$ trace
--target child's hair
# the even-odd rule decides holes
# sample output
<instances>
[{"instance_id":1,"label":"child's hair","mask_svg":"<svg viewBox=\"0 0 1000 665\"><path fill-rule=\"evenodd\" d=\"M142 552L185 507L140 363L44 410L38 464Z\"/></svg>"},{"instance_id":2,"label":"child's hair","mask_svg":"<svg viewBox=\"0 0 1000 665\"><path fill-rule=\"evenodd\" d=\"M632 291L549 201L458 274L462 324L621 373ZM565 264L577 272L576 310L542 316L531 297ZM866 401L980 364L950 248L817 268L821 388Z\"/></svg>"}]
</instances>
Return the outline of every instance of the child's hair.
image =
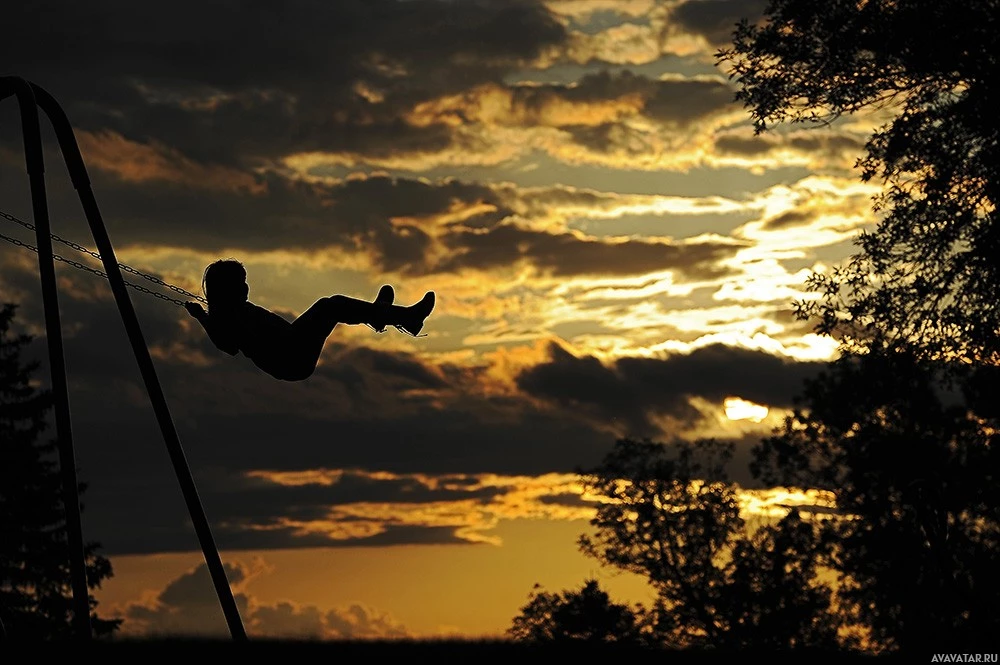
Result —
<instances>
[{"instance_id":1,"label":"child's hair","mask_svg":"<svg viewBox=\"0 0 1000 665\"><path fill-rule=\"evenodd\" d=\"M212 262L204 272L202 288L210 308L213 302L219 302L230 299L236 294L242 295L242 288L245 284L247 274L244 265L236 259L225 259Z\"/></svg>"}]
</instances>

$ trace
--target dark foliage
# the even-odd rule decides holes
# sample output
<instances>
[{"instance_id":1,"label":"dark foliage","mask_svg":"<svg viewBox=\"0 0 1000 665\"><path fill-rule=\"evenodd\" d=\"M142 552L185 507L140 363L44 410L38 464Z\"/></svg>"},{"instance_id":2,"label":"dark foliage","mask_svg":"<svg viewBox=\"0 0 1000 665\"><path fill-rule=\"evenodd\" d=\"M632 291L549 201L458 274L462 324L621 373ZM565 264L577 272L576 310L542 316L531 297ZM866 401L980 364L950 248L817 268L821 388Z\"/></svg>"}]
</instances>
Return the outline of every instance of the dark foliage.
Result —
<instances>
[{"instance_id":1,"label":"dark foliage","mask_svg":"<svg viewBox=\"0 0 1000 665\"><path fill-rule=\"evenodd\" d=\"M996 0L880 0L854 1L772 0L762 25L739 24L732 48L719 52L719 62L729 66L740 87L737 97L747 105L759 132L782 121L828 123L840 116L877 107L890 114L891 120L873 132L860 165L863 179L881 179L885 186L875 205L881 216L877 229L860 237L859 250L845 266L811 277L810 284L823 298L797 304L803 318L819 318L819 331L841 335L849 349L909 345L927 356L997 362L1000 358L1000 229L995 222L998 193L998 37L1000 33L1000 3Z\"/></svg>"},{"instance_id":2,"label":"dark foliage","mask_svg":"<svg viewBox=\"0 0 1000 665\"><path fill-rule=\"evenodd\" d=\"M51 407L51 393L36 387L33 376L38 364L24 362L21 354L31 338L10 332L16 308L12 305L0 305L0 615L9 640L54 640L72 637L72 598L67 540L58 467L54 460L55 444L42 438L47 425L46 417ZM88 583L93 589L112 574L111 562L97 553L100 544L90 542L85 548ZM92 623L95 635L106 635L116 630L121 620L101 620L92 610ZM90 607L96 609L97 602L91 596Z\"/></svg>"},{"instance_id":3,"label":"dark foliage","mask_svg":"<svg viewBox=\"0 0 1000 665\"><path fill-rule=\"evenodd\" d=\"M817 331L840 337L844 354L824 375L808 384L800 409L757 452L757 471L772 482L834 490L842 518L827 522L827 532L838 544L833 561L840 574L844 601L878 648L908 650L951 644L984 644L1000 627L989 605L1000 593L996 580L1000 523L998 512L996 432L1000 378L1000 229L997 225L998 175L997 53L1000 4L995 0L888 0L846 1L771 0L764 22L738 25L732 48L719 52L719 62L729 66L759 133L782 121L832 124L839 116L878 108L890 119L872 133L859 165L863 180L879 179L884 187L874 203L879 225L860 237L856 254L843 266L811 277L809 285L821 298L796 304L802 319L818 319Z\"/></svg>"},{"instance_id":4,"label":"dark foliage","mask_svg":"<svg viewBox=\"0 0 1000 665\"><path fill-rule=\"evenodd\" d=\"M860 624L870 628L875 646L887 649L926 649L944 644L987 644L1000 628L1000 619L993 606L1000 595L1000 578L994 573L1000 563L1000 491L997 484L1000 462L995 429L969 411L960 393L946 392L933 366L897 352L888 357L878 354L842 358L806 387L803 404L776 435L764 441L756 452L757 471L773 483L832 489L843 518L825 522L828 535L838 544L834 562L842 577L842 596Z\"/></svg>"},{"instance_id":5,"label":"dark foliage","mask_svg":"<svg viewBox=\"0 0 1000 665\"><path fill-rule=\"evenodd\" d=\"M537 643L582 641L592 643L612 642L637 643L641 640L635 614L628 606L613 603L607 593L600 588L596 580L587 580L580 590L562 593L552 593L541 591L538 586L529 597L529 601L514 620L508 635L516 639Z\"/></svg>"},{"instance_id":6,"label":"dark foliage","mask_svg":"<svg viewBox=\"0 0 1000 665\"><path fill-rule=\"evenodd\" d=\"M657 594L656 604L645 617L657 642L672 647L738 649L786 649L806 645L816 648L837 647L837 617L831 610L833 591L818 575L829 549L815 523L791 511L784 518L749 524L741 513L738 497L739 487L725 479L724 468L732 453L732 446L709 440L668 446L653 442L621 439L600 466L583 476L587 492L608 499L599 503L592 523L596 534L580 538L581 550L608 565L646 577Z\"/></svg>"}]
</instances>

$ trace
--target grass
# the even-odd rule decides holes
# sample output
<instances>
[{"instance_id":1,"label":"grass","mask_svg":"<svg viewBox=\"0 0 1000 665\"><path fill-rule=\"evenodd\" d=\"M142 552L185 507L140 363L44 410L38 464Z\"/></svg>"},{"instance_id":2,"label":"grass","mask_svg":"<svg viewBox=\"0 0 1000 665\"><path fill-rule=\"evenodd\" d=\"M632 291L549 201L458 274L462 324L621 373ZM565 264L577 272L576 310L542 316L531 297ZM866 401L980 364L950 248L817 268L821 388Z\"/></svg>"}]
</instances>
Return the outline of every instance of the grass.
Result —
<instances>
[{"instance_id":1,"label":"grass","mask_svg":"<svg viewBox=\"0 0 1000 665\"><path fill-rule=\"evenodd\" d=\"M458 663L474 665L488 665L499 662L528 663L604 663L622 665L630 663L679 663L728 662L763 659L770 663L791 662L798 663L821 662L850 663L884 662L893 658L822 652L807 649L785 652L736 652L657 649L607 643L588 644L582 642L538 644L495 639L331 640L252 639L244 644L222 639L160 638L117 638L111 640L101 640L85 646L79 644L19 645L29 647L35 656L65 646L72 646L72 657L89 656L101 663L155 661L198 658L198 663L214 658L250 657L254 663L273 658L277 665L287 665L284 661L289 658L316 658L341 662L374 662L401 661L407 663ZM0 646L0 654L7 650L3 646L15 647L15 643ZM173 663L170 665L194 665L194 663Z\"/></svg>"}]
</instances>

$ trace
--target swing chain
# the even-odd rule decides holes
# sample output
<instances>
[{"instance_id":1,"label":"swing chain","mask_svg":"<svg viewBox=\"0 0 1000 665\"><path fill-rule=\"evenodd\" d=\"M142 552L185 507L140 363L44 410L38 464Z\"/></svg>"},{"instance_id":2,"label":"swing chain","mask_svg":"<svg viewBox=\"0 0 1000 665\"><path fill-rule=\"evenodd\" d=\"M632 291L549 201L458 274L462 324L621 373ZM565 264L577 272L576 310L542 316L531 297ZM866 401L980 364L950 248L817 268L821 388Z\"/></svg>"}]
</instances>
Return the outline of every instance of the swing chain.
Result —
<instances>
[{"instance_id":1,"label":"swing chain","mask_svg":"<svg viewBox=\"0 0 1000 665\"><path fill-rule=\"evenodd\" d=\"M105 272L71 259L66 258L53 253L53 259L83 271L91 273L107 280L107 275ZM184 306L186 302L169 297L169 296L146 288L140 285L125 280L125 285L140 292L174 304L180 306ZM34 246L0 233L0 239L4 240L16 246L22 247L36 253L38 252L38 248Z\"/></svg>"},{"instance_id":2,"label":"swing chain","mask_svg":"<svg viewBox=\"0 0 1000 665\"><path fill-rule=\"evenodd\" d=\"M122 263L118 263L119 268L124 271L202 303L206 305L207 301L203 297L192 293L180 287L170 284L151 274L144 272ZM55 241L70 247L79 252L100 260L102 258L100 254L72 241L54 234L49 235ZM55 259L76 268L99 275L104 278L108 277L106 273L77 262L54 254ZM126 281L127 285L143 293L149 294L161 299L183 306L184 302L164 295L132 283ZM36 227L32 224L0 210L0 216L25 228L30 231L35 231ZM0 233L0 238L19 246L25 247L37 252L37 248L26 244Z\"/></svg>"}]
</instances>

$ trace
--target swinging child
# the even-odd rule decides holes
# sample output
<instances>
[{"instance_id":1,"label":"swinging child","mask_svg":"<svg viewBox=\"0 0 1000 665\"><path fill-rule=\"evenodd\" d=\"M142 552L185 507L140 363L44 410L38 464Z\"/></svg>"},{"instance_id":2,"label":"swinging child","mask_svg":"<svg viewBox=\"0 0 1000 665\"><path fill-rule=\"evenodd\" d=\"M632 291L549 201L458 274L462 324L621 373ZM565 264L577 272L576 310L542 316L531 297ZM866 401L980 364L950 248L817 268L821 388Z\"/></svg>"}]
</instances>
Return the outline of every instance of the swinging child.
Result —
<instances>
[{"instance_id":1,"label":"swinging child","mask_svg":"<svg viewBox=\"0 0 1000 665\"><path fill-rule=\"evenodd\" d=\"M248 300L249 289L245 267L237 260L227 259L214 262L206 268L202 286L208 303L207 312L199 303L187 302L184 308L199 321L216 347L231 356L241 352L263 371L280 380L297 381L306 379L314 372L326 340L337 324L367 324L379 333L389 326L416 337L435 304L435 293L429 290L416 304L407 307L394 305L394 292L391 286L385 284L371 302L338 294L319 299L292 322Z\"/></svg>"}]
</instances>

